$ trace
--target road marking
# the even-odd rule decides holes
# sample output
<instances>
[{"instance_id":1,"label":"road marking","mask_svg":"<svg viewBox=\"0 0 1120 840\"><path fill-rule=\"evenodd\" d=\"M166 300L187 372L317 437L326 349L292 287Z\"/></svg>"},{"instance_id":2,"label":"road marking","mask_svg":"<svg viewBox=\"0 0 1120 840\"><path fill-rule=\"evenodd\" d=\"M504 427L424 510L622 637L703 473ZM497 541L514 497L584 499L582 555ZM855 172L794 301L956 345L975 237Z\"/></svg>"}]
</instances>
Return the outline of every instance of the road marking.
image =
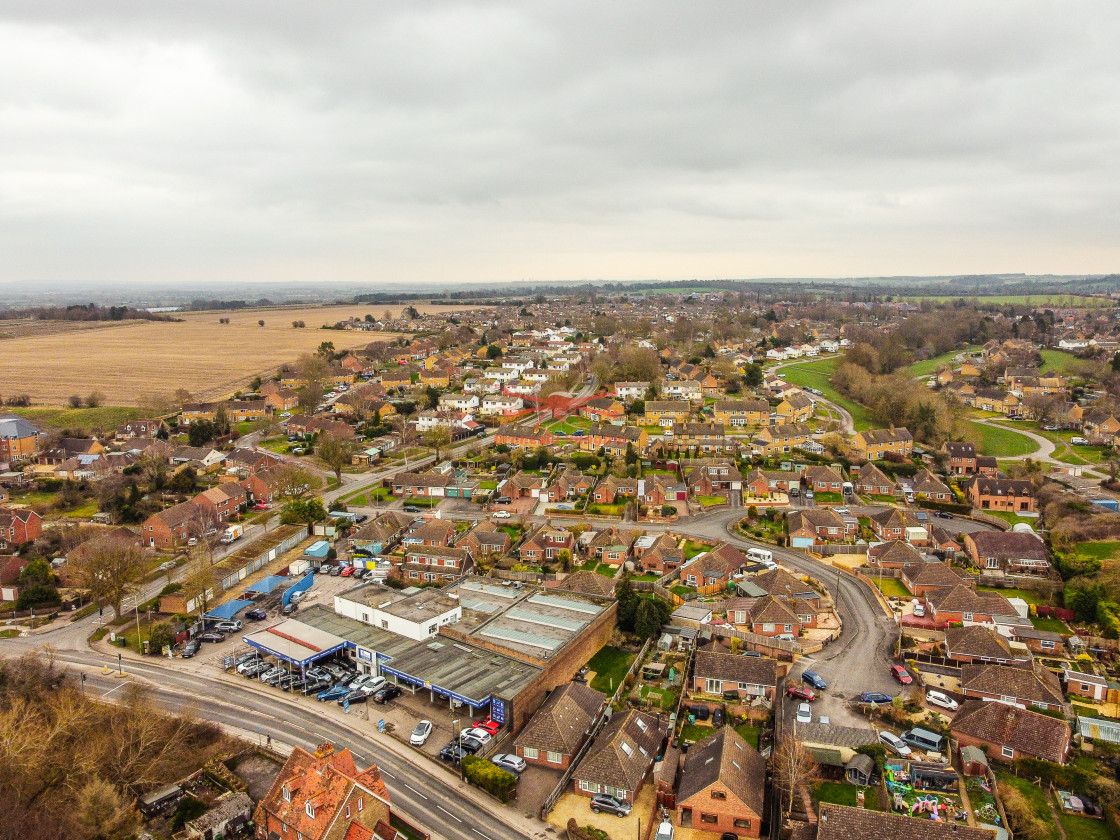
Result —
<instances>
[{"instance_id":1,"label":"road marking","mask_svg":"<svg viewBox=\"0 0 1120 840\"><path fill-rule=\"evenodd\" d=\"M390 778L395 779L396 777L395 775L382 768L381 771L382 775L388 776Z\"/></svg>"},{"instance_id":2,"label":"road marking","mask_svg":"<svg viewBox=\"0 0 1120 840\"><path fill-rule=\"evenodd\" d=\"M457 821L461 823L464 822L459 818L451 813L441 806L437 805L436 807L443 812Z\"/></svg>"},{"instance_id":3,"label":"road marking","mask_svg":"<svg viewBox=\"0 0 1120 840\"><path fill-rule=\"evenodd\" d=\"M470 829L475 833L479 835L487 840L493 840L489 836L481 832L474 828Z\"/></svg>"},{"instance_id":4,"label":"road marking","mask_svg":"<svg viewBox=\"0 0 1120 840\"><path fill-rule=\"evenodd\" d=\"M128 684L123 682L101 695L101 697L105 697Z\"/></svg>"},{"instance_id":5,"label":"road marking","mask_svg":"<svg viewBox=\"0 0 1120 840\"><path fill-rule=\"evenodd\" d=\"M428 797L406 783L403 785L415 793L422 798L426 800L428 799Z\"/></svg>"}]
</instances>

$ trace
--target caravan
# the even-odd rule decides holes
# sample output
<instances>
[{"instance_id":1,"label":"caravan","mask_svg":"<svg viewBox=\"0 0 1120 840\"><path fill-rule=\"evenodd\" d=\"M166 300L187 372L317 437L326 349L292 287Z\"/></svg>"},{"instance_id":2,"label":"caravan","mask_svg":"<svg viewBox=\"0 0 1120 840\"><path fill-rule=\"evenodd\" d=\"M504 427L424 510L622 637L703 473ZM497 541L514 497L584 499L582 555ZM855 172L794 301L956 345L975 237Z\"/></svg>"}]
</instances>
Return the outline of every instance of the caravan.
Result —
<instances>
[{"instance_id":1,"label":"caravan","mask_svg":"<svg viewBox=\"0 0 1120 840\"><path fill-rule=\"evenodd\" d=\"M746 556L751 561L761 564L771 571L775 569L779 566L773 559L773 552L769 550L758 548L747 549Z\"/></svg>"}]
</instances>

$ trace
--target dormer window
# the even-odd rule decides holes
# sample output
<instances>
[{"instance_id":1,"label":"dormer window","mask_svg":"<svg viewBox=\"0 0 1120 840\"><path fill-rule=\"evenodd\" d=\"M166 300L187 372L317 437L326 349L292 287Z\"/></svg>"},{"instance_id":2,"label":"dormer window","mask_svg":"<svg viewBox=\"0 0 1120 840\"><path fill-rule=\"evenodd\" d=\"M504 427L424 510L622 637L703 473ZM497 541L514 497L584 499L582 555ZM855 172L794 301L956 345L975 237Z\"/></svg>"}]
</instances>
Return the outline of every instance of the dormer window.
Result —
<instances>
[{"instance_id":1,"label":"dormer window","mask_svg":"<svg viewBox=\"0 0 1120 840\"><path fill-rule=\"evenodd\" d=\"M282 795L285 802L291 802L291 794L289 788L285 785L282 789Z\"/></svg>"},{"instance_id":2,"label":"dormer window","mask_svg":"<svg viewBox=\"0 0 1120 840\"><path fill-rule=\"evenodd\" d=\"M315 813L314 805L310 801L306 803L305 810L308 817L314 819Z\"/></svg>"},{"instance_id":3,"label":"dormer window","mask_svg":"<svg viewBox=\"0 0 1120 840\"><path fill-rule=\"evenodd\" d=\"M359 797L357 801L357 808L358 812L362 811L364 807L364 797Z\"/></svg>"}]
</instances>

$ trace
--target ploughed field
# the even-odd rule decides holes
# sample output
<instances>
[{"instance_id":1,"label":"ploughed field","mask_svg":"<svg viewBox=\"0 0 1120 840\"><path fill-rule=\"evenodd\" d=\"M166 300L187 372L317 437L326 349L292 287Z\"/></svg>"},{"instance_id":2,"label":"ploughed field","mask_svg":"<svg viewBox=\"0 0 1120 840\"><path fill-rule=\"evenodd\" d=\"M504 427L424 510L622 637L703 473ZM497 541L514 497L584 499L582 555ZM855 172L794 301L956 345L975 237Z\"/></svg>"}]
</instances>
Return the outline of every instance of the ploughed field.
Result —
<instances>
[{"instance_id":1,"label":"ploughed field","mask_svg":"<svg viewBox=\"0 0 1120 840\"><path fill-rule=\"evenodd\" d=\"M319 329L354 316L381 318L386 309L396 316L402 308L360 304L324 307L273 308L218 312L169 313L182 322L129 321L94 325L67 322L62 330L57 322L7 322L0 338L0 381L5 382L3 395L29 394L34 404L63 405L71 394L86 395L95 390L102 392L108 405L136 405L152 394L169 394L183 387L199 400L223 397L246 387L253 376L271 374L283 363L295 361L301 354L314 351L323 341L332 341L337 349L356 349L378 340L395 340L399 334ZM478 307L416 305L419 312L455 312ZM305 321L306 328L293 328L292 321ZM230 324L219 323L220 318L229 318Z\"/></svg>"}]
</instances>

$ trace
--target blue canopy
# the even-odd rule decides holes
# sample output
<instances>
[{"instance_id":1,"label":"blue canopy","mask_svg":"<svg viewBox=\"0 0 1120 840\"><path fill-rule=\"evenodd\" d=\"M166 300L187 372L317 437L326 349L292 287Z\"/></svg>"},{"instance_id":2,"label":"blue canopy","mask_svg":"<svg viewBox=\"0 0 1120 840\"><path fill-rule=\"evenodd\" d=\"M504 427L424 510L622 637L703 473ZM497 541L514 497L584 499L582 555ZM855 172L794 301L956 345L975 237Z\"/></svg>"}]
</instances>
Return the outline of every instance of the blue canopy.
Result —
<instances>
[{"instance_id":1,"label":"blue canopy","mask_svg":"<svg viewBox=\"0 0 1120 840\"><path fill-rule=\"evenodd\" d=\"M205 619L226 620L231 619L242 609L253 604L252 600L232 600L215 608L207 613Z\"/></svg>"},{"instance_id":2,"label":"blue canopy","mask_svg":"<svg viewBox=\"0 0 1120 840\"><path fill-rule=\"evenodd\" d=\"M251 586L245 591L260 594L268 594L274 589L286 583L289 579L283 576L269 575Z\"/></svg>"}]
</instances>

